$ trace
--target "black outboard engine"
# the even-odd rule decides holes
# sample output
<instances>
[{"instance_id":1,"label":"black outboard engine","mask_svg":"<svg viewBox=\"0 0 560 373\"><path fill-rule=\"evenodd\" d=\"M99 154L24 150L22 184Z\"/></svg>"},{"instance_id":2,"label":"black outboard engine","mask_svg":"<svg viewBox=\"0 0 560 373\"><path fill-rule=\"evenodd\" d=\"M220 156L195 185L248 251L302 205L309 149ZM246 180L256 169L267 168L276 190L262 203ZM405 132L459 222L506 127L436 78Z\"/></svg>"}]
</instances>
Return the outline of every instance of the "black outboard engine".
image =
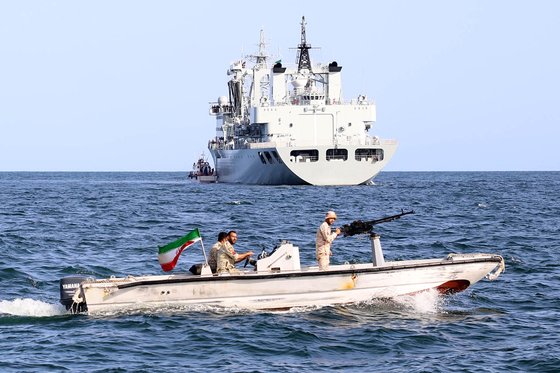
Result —
<instances>
[{"instance_id":1,"label":"black outboard engine","mask_svg":"<svg viewBox=\"0 0 560 373\"><path fill-rule=\"evenodd\" d=\"M87 305L85 301L83 293L80 288L80 292L79 296L84 300L82 302L76 303L73 298L76 292L80 287L81 282L91 278L90 277L76 275L65 277L60 280L60 303L68 310L72 313L79 313L87 311Z\"/></svg>"}]
</instances>

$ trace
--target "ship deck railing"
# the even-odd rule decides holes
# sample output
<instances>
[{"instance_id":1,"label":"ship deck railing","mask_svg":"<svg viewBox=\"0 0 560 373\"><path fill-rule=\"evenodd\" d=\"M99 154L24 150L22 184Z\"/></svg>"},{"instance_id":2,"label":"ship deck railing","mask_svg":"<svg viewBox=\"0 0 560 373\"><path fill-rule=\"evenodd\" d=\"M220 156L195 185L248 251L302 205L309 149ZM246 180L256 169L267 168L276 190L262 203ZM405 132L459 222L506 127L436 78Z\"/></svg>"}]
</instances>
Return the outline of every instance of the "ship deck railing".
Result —
<instances>
[{"instance_id":1,"label":"ship deck railing","mask_svg":"<svg viewBox=\"0 0 560 373\"><path fill-rule=\"evenodd\" d=\"M381 160L379 156L377 155L362 155L356 154L355 156L355 160L358 161L372 162L376 162Z\"/></svg>"},{"instance_id":2,"label":"ship deck railing","mask_svg":"<svg viewBox=\"0 0 560 373\"><path fill-rule=\"evenodd\" d=\"M299 155L297 156L292 156L290 157L290 161L294 163L300 163L317 162L318 160L318 156L311 156L303 155Z\"/></svg>"},{"instance_id":3,"label":"ship deck railing","mask_svg":"<svg viewBox=\"0 0 560 373\"><path fill-rule=\"evenodd\" d=\"M210 115L225 114L233 114L234 112L234 107L231 105L220 105L217 103L210 103L211 106L209 111Z\"/></svg>"},{"instance_id":4,"label":"ship deck railing","mask_svg":"<svg viewBox=\"0 0 560 373\"><path fill-rule=\"evenodd\" d=\"M279 146L286 147L292 147L311 146L308 144L303 144L297 141L294 141L281 139L281 141L271 141L267 139L254 139L248 143L245 138L242 139L230 140L228 143L223 140L210 140L208 143L208 148L212 150L223 150L246 149L257 149L270 148ZM382 140L377 137L368 136L360 141L352 140L347 140L340 138L338 140L338 146L352 146L361 145L366 146L388 144L396 144L397 140L385 139ZM371 157L371 154L364 154L363 157Z\"/></svg>"}]
</instances>

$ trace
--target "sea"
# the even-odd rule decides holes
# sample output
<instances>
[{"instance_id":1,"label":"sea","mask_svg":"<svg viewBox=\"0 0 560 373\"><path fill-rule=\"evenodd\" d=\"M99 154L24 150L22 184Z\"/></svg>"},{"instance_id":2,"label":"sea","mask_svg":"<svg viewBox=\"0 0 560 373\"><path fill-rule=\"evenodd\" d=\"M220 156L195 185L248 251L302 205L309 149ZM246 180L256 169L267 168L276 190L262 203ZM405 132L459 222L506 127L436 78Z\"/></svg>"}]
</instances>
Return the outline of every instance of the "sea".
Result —
<instances>
[{"instance_id":1,"label":"sea","mask_svg":"<svg viewBox=\"0 0 560 373\"><path fill-rule=\"evenodd\" d=\"M372 185L326 187L304 186L257 186L196 183L180 172L129 173L29 172L0 172L0 372L333 372L558 372L560 368L560 172L381 172ZM59 279L76 273L100 278L163 273L157 259L157 248L198 227L204 240L184 251L174 272L186 272L191 265L202 260L202 246L208 251L220 231L237 230L237 252L270 250L282 239L299 246L302 265L314 264L314 235L327 210L334 210L339 217L334 226L396 214L403 209L416 211L395 221L375 226L387 260L442 258L451 253L494 253L505 257L506 271L495 281L484 280L458 294L442 297L431 291L410 296L338 306L300 308L282 312L258 312L241 309L197 306L120 311L97 315L69 314L59 303ZM357 236L336 239L333 246L333 263L371 261L371 249L368 237Z\"/></svg>"}]
</instances>

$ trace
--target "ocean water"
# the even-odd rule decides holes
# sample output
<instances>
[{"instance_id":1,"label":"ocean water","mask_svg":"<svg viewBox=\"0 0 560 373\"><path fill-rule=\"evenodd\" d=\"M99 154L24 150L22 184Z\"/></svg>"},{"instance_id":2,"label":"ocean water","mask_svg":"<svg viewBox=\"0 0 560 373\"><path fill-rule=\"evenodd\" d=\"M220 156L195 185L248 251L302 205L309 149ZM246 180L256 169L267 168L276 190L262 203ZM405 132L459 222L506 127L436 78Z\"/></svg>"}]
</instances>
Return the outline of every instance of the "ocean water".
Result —
<instances>
[{"instance_id":1,"label":"ocean water","mask_svg":"<svg viewBox=\"0 0 560 373\"><path fill-rule=\"evenodd\" d=\"M164 372L168 371L299 372L343 371L348 372L535 372L558 371L560 364L560 172L523 172L381 173L371 186L346 187L199 185L180 173L5 173L0 176L0 372ZM193 307L128 311L95 316L67 314L58 301L59 278L76 273L99 277L162 273L156 257L158 245L165 244L198 226L208 250L220 230L236 229L239 236L237 251L271 249L279 239L288 239L300 247L302 264L314 263L314 234L326 211L333 208L339 216L337 226L358 219L372 219L399 212L401 208L414 209L416 213L377 227L387 260L443 257L452 252L483 252L503 255L507 269L496 282L482 281L461 293L445 298L429 292L415 296L343 306L299 309L286 312L254 312L238 309ZM369 239L356 237L336 239L333 249L335 263L370 260ZM180 259L177 270L184 271L203 257L199 245L189 248Z\"/></svg>"}]
</instances>

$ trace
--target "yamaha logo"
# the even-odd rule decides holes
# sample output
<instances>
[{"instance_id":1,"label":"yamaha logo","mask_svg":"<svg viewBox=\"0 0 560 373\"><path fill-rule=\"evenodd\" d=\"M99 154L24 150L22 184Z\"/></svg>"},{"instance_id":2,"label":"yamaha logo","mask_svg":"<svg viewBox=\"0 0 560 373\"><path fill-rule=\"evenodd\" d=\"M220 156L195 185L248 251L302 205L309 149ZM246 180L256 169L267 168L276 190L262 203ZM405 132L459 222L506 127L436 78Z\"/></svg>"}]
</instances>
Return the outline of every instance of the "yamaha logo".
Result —
<instances>
[{"instance_id":1,"label":"yamaha logo","mask_svg":"<svg viewBox=\"0 0 560 373\"><path fill-rule=\"evenodd\" d=\"M74 283L70 284L64 284L62 285L63 289L71 289L76 288L80 286L80 283Z\"/></svg>"}]
</instances>

